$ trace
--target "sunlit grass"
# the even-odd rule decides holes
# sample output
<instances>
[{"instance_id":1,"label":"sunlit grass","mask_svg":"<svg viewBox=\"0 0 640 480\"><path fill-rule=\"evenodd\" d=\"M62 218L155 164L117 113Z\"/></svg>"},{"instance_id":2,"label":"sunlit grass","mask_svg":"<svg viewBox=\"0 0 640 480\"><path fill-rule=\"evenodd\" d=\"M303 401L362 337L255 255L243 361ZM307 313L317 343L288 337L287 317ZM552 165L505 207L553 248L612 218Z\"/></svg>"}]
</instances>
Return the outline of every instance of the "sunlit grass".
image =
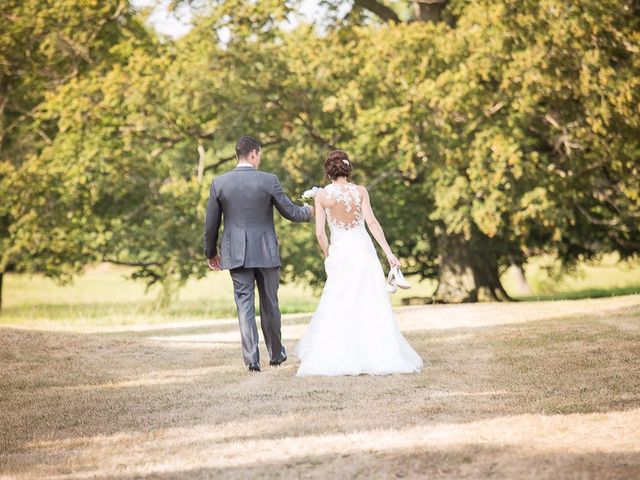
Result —
<instances>
[{"instance_id":1,"label":"sunlit grass","mask_svg":"<svg viewBox=\"0 0 640 480\"><path fill-rule=\"evenodd\" d=\"M552 300L593 298L633 294L640 293L640 262L634 261L621 262L616 254L610 254L595 262L585 262L579 263L575 270L567 274L557 276L558 263L551 257L537 257L530 260L525 268L527 279L532 291L530 295L519 292L514 281L513 271L507 271L502 278L503 283L508 292L516 299L531 300Z\"/></svg>"},{"instance_id":2,"label":"sunlit grass","mask_svg":"<svg viewBox=\"0 0 640 480\"><path fill-rule=\"evenodd\" d=\"M99 325L141 323L158 323L180 319L204 319L233 317L236 313L232 283L228 272L210 273L203 279L189 281L180 291L177 299L167 308L160 310L155 307L158 289L153 288L147 293L143 284L126 278L130 270L108 265L101 265L90 269L68 286L60 286L53 281L38 275L31 276L10 274L6 276L4 298L4 309L0 318L0 323L26 323L66 321L76 324L94 324ZM281 313L311 312L316 308L320 293L305 285L284 282L279 289ZM427 296L432 293L434 282L414 282L414 289L399 292L391 298L395 305L400 305L402 298L415 295Z\"/></svg>"},{"instance_id":3,"label":"sunlit grass","mask_svg":"<svg viewBox=\"0 0 640 480\"><path fill-rule=\"evenodd\" d=\"M232 283L228 272L210 273L203 279L189 281L181 290L177 299L167 309L156 309L157 288L145 293L144 283L125 278L131 270L104 264L87 269L84 275L77 277L72 285L62 286L39 275L34 276L11 274L5 275L4 306L0 322L25 324L46 323L88 325L120 325L234 317L236 313ZM527 278L532 289L532 295L525 295L518 291L512 271L507 271L502 278L505 288L515 299L528 300L573 299L640 293L640 265L636 263L620 263L615 256L607 256L600 263L580 265L574 273L555 280L545 267L553 263L547 258L534 258L526 267ZM280 305L283 313L311 312L316 308L319 292L301 284L287 283L280 286ZM404 298L411 297L428 300L433 294L437 283L432 280L419 281L412 277L413 289L400 291L390 297L395 306L400 306Z\"/></svg>"}]
</instances>

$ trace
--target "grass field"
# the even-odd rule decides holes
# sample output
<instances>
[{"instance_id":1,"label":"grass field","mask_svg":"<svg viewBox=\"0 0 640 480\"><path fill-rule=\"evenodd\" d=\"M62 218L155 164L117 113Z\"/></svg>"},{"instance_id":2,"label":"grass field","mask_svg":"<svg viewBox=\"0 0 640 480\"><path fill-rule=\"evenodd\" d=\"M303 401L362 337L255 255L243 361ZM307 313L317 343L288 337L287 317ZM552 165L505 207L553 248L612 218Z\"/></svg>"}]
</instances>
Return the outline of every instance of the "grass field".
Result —
<instances>
[{"instance_id":1,"label":"grass field","mask_svg":"<svg viewBox=\"0 0 640 480\"><path fill-rule=\"evenodd\" d=\"M236 320L197 319L158 324L114 325L102 320L92 323L33 321L0 329L0 479L152 479L419 478L640 479L640 294L601 299L408 307L397 309L399 326L426 364L422 373L379 377L296 378L297 360L250 375L242 364ZM306 327L308 315L286 315L282 335L290 350ZM114 301L105 296L103 304L113 308ZM52 290L50 302L59 302Z\"/></svg>"},{"instance_id":2,"label":"grass field","mask_svg":"<svg viewBox=\"0 0 640 480\"><path fill-rule=\"evenodd\" d=\"M191 281L179 292L179 298L167 309L159 311L152 308L157 291L153 290L146 294L143 283L124 279L130 269L104 264L89 269L70 286L60 286L44 277L8 274L5 279L4 308L0 317L0 324L46 325L50 327L141 324L200 320L235 317L235 311L231 282L228 272L209 273L205 279ZM640 293L640 263L621 263L612 255L597 263L580 265L577 271L558 280L548 273L548 267L554 264L549 258L535 258L527 268L527 277L532 288L532 295L524 296L518 292L512 270L503 274L503 282L508 292L520 300L600 297L605 296ZM283 313L301 313L313 311L318 302L318 293L300 284L283 284L280 289L280 302ZM401 290L391 297L395 306L400 306L404 297L431 297L436 286L435 282L412 279L413 289L405 291Z\"/></svg>"}]
</instances>

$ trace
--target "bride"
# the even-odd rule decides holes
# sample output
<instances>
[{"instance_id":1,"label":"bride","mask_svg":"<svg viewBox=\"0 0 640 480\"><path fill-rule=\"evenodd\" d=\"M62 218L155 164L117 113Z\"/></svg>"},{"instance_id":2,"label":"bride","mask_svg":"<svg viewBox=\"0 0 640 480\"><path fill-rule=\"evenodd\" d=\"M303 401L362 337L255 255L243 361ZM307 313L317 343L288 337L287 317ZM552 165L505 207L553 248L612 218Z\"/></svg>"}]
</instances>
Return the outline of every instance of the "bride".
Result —
<instances>
[{"instance_id":1,"label":"bride","mask_svg":"<svg viewBox=\"0 0 640 480\"><path fill-rule=\"evenodd\" d=\"M301 361L296 376L325 375L391 374L419 371L423 365L422 360L405 339L398 328L387 293L384 275L372 241L364 226L365 221L371 233L385 253L391 267L398 267L400 263L390 250L381 227L372 210L367 189L349 182L352 166L346 152L338 150L331 152L325 162L325 172L332 182L315 195L316 235L323 253L327 278L319 304L304 335L295 348L295 354ZM325 221L329 223L331 235L329 244L325 230Z\"/></svg>"}]
</instances>

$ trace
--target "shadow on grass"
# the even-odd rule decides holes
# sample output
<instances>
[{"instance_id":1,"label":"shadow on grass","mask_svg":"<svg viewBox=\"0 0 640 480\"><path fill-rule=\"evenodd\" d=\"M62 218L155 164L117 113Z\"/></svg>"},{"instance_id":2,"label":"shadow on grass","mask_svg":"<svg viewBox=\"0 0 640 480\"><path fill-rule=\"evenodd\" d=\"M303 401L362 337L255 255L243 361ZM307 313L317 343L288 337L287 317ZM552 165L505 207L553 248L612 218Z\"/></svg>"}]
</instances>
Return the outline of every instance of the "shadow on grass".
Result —
<instances>
[{"instance_id":1,"label":"shadow on grass","mask_svg":"<svg viewBox=\"0 0 640 480\"><path fill-rule=\"evenodd\" d=\"M498 447L469 443L470 444L435 448L417 448L408 453L401 451L392 452L376 451L329 455L313 454L300 458L284 461L258 462L247 465L218 468L197 467L145 473L144 467L137 473L103 476L97 470L91 478L122 480L147 477L159 480L214 478L218 479L231 478L235 479L250 478L375 478L436 478L440 479L479 478L513 478L538 480L542 478L640 478L640 455L634 452L607 453L596 451L581 454L559 451L535 452L506 446ZM171 466L164 465L165 470Z\"/></svg>"},{"instance_id":2,"label":"shadow on grass","mask_svg":"<svg viewBox=\"0 0 640 480\"><path fill-rule=\"evenodd\" d=\"M455 423L507 415L606 412L640 407L640 335L617 327L633 321L640 312L640 306L602 314L606 324L582 315L513 325L409 332L406 337L426 361L426 369L415 375L296 378L297 361L292 358L280 368L265 368L261 374L248 374L242 362L239 344L166 345L125 334L114 336L0 329L0 361L5 372L0 393L0 451L28 451L31 442L71 439L207 425L223 425L235 422L239 429L263 418L273 418L274 427L253 430L252 439L269 439L294 434L351 432L360 429L386 429L406 425L428 425L440 422ZM224 333L212 326L195 333ZM288 415L293 423L277 424Z\"/></svg>"}]
</instances>

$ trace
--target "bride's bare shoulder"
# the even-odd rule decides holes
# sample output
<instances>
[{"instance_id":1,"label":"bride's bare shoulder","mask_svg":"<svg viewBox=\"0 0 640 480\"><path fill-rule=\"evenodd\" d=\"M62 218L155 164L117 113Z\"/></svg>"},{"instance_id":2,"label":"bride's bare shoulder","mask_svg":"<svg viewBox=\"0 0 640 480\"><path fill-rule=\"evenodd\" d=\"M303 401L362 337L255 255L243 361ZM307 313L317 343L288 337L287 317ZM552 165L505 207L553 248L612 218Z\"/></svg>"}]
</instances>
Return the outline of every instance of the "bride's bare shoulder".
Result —
<instances>
[{"instance_id":1,"label":"bride's bare shoulder","mask_svg":"<svg viewBox=\"0 0 640 480\"><path fill-rule=\"evenodd\" d=\"M316 192L315 197L314 197L317 202L321 202L327 199L327 190L326 192L325 188L321 188Z\"/></svg>"},{"instance_id":2,"label":"bride's bare shoulder","mask_svg":"<svg viewBox=\"0 0 640 480\"><path fill-rule=\"evenodd\" d=\"M364 196L368 191L366 187L364 185L354 184L360 194L360 195Z\"/></svg>"}]
</instances>

